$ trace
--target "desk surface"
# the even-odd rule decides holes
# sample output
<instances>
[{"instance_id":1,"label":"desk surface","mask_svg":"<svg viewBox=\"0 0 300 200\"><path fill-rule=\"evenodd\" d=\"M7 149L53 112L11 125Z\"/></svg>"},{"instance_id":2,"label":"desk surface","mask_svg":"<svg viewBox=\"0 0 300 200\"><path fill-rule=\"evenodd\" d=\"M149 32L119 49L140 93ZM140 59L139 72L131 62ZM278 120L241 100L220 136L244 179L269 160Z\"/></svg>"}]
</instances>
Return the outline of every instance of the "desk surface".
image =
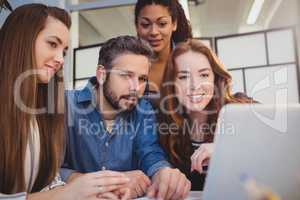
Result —
<instances>
[{"instance_id":1,"label":"desk surface","mask_svg":"<svg viewBox=\"0 0 300 200\"><path fill-rule=\"evenodd\" d=\"M189 194L188 198L184 199L187 200L201 200L202 198L201 199L202 195L202 192L200 191L191 191ZM141 198L134 199L137 200L152 200L146 197L143 197Z\"/></svg>"}]
</instances>

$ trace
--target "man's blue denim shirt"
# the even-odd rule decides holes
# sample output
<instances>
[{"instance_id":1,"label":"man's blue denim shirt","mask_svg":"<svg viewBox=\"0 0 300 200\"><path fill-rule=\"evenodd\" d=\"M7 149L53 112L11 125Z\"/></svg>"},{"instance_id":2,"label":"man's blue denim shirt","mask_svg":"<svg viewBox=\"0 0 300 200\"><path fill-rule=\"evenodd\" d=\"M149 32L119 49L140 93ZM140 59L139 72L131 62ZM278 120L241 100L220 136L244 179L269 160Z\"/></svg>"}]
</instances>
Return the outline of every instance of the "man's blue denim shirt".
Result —
<instances>
[{"instance_id":1,"label":"man's blue denim shirt","mask_svg":"<svg viewBox=\"0 0 300 200\"><path fill-rule=\"evenodd\" d=\"M83 173L99 171L104 169L108 170L123 171L127 171L139 169L143 171L149 177L153 176L159 169L170 165L167 161L167 157L158 142L155 114L150 103L142 97L139 101L137 105L133 110L125 112L119 114L114 121L112 132L108 133L105 127L105 123L102 119L101 114L98 110L95 102L94 87L92 83L96 80L94 76L83 90L71 90L65 92L66 108L66 137L67 143L64 163L61 169L61 175L64 181L75 171Z\"/></svg>"}]
</instances>

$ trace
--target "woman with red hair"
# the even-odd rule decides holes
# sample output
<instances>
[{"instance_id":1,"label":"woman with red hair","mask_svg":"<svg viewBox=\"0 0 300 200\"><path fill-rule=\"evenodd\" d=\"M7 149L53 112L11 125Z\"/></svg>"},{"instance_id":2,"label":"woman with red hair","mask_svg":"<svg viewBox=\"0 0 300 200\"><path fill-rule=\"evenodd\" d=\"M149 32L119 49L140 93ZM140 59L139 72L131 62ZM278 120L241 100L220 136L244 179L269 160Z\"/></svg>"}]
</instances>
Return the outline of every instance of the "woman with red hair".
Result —
<instances>
[{"instance_id":1,"label":"woman with red hair","mask_svg":"<svg viewBox=\"0 0 300 200\"><path fill-rule=\"evenodd\" d=\"M252 99L241 93L233 95L230 89L232 79L229 73L221 63L211 49L197 40L190 39L186 42L180 43L176 46L168 60L168 64L164 73L163 82L161 87L160 114L158 115L160 136L160 143L169 155L170 161L173 165L185 173L192 183L192 190L202 190L205 176L203 173L208 164L209 159L213 151L213 138L219 112L223 105L230 103L253 103Z\"/></svg>"}]
</instances>

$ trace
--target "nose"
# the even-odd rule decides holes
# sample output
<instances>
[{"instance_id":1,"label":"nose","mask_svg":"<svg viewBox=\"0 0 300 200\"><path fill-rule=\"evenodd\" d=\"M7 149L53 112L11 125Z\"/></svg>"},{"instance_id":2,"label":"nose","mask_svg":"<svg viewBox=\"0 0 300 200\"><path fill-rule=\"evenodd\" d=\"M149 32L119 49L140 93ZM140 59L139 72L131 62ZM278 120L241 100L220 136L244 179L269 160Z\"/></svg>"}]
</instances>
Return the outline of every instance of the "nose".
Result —
<instances>
[{"instance_id":1,"label":"nose","mask_svg":"<svg viewBox=\"0 0 300 200\"><path fill-rule=\"evenodd\" d=\"M133 77L131 80L130 78L129 87L130 91L138 91L139 89L139 81L137 76Z\"/></svg>"},{"instance_id":2,"label":"nose","mask_svg":"<svg viewBox=\"0 0 300 200\"><path fill-rule=\"evenodd\" d=\"M189 86L190 90L193 91L197 89L199 83L196 79L196 77L195 79L192 75L190 79Z\"/></svg>"},{"instance_id":3,"label":"nose","mask_svg":"<svg viewBox=\"0 0 300 200\"><path fill-rule=\"evenodd\" d=\"M59 68L62 67L63 63L64 65L64 52L57 52L55 56L55 61L57 65L58 63L58 66Z\"/></svg>"},{"instance_id":4,"label":"nose","mask_svg":"<svg viewBox=\"0 0 300 200\"><path fill-rule=\"evenodd\" d=\"M159 30L157 26L154 24L151 26L151 33L150 31L151 36L155 36L159 34Z\"/></svg>"}]
</instances>

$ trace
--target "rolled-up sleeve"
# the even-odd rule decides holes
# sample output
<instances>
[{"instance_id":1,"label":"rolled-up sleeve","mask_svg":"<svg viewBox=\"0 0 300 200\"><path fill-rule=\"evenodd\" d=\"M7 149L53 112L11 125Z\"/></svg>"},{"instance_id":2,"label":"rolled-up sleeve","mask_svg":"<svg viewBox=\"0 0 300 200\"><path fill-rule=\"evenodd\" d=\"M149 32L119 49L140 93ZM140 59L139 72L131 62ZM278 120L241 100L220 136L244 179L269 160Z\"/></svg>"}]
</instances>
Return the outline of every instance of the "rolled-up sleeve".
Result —
<instances>
[{"instance_id":1,"label":"rolled-up sleeve","mask_svg":"<svg viewBox=\"0 0 300 200\"><path fill-rule=\"evenodd\" d=\"M72 144L70 144L70 135L73 134L74 134L73 125L73 112L72 107L74 103L73 101L74 99L74 93L71 92L66 90L65 93L65 133L66 145L64 154L64 158L63 163L60 169L60 176L63 182L67 182L68 179L70 175L76 171L70 167L69 162L71 154L70 149L72 146Z\"/></svg>"},{"instance_id":2,"label":"rolled-up sleeve","mask_svg":"<svg viewBox=\"0 0 300 200\"><path fill-rule=\"evenodd\" d=\"M72 173L76 172L75 170L69 169L67 167L65 162L65 165L62 166L60 170L60 176L62 180L62 181L67 182L68 179Z\"/></svg>"},{"instance_id":3,"label":"rolled-up sleeve","mask_svg":"<svg viewBox=\"0 0 300 200\"><path fill-rule=\"evenodd\" d=\"M136 136L135 141L135 150L138 157L139 166L142 170L147 176L151 177L160 169L164 167L171 167L170 163L167 160L167 156L159 144L158 140L155 114L150 103L143 99L137 109L138 115L138 120L135 125L138 127Z\"/></svg>"}]
</instances>

